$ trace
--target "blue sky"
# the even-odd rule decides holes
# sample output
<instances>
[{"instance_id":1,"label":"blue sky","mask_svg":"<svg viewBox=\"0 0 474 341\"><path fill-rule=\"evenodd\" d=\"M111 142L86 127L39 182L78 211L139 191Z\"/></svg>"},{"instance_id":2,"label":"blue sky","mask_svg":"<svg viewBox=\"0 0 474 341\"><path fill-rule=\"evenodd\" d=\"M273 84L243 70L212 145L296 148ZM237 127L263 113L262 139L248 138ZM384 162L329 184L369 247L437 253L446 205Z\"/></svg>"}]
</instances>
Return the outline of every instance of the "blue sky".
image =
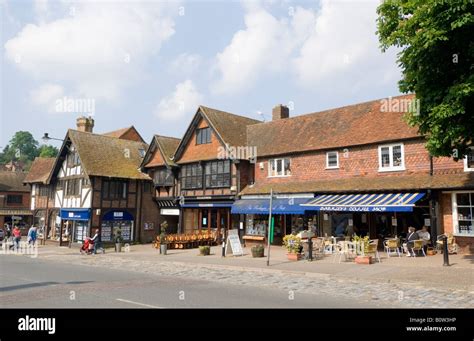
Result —
<instances>
[{"instance_id":1,"label":"blue sky","mask_svg":"<svg viewBox=\"0 0 474 341\"><path fill-rule=\"evenodd\" d=\"M396 65L396 51L380 52L376 34L376 0L302 1L134 1L0 0L2 53L1 86L0 147L4 147L15 131L28 129L39 141L44 132L61 139L68 128L75 128L75 118L92 109L96 123L95 132L104 132L134 125L148 142L154 133L181 137L199 104L260 119L270 119L272 106L282 103L290 106L292 116L399 94L397 83L401 74ZM94 106L79 107L86 101Z\"/></svg>"}]
</instances>

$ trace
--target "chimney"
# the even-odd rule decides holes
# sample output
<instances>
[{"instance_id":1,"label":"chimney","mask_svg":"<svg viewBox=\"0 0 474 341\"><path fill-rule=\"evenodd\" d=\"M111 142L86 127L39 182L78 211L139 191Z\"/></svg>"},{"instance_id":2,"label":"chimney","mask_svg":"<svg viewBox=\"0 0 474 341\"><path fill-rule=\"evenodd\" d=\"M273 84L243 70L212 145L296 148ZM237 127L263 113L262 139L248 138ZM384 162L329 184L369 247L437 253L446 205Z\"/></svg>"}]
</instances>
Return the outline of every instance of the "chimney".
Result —
<instances>
[{"instance_id":1,"label":"chimney","mask_svg":"<svg viewBox=\"0 0 474 341\"><path fill-rule=\"evenodd\" d=\"M281 119L289 118L289 109L288 107L281 104L275 106L272 111L272 121L278 120Z\"/></svg>"},{"instance_id":2,"label":"chimney","mask_svg":"<svg viewBox=\"0 0 474 341\"><path fill-rule=\"evenodd\" d=\"M89 116L89 117L82 116L82 117L77 118L76 124L77 126L77 130L79 131L92 133L93 131L94 124L94 120L93 118Z\"/></svg>"}]
</instances>

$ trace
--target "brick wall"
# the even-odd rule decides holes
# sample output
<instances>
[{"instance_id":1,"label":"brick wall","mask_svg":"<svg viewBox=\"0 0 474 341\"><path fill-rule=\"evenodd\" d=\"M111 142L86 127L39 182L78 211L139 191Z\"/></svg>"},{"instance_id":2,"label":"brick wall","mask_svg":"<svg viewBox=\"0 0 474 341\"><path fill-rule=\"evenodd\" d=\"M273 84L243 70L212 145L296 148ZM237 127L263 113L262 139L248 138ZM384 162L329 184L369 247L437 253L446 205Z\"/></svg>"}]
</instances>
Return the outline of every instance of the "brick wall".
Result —
<instances>
[{"instance_id":1,"label":"brick wall","mask_svg":"<svg viewBox=\"0 0 474 341\"><path fill-rule=\"evenodd\" d=\"M291 163L291 177L268 178L268 157L259 157L256 163L255 173L256 183L274 183L292 181L329 180L344 178L350 178L362 176L371 177L408 175L418 173L429 173L430 169L430 164L429 155L424 146L423 141L419 140L404 141L405 166L406 170L393 172L378 172L379 164L378 145L352 147L345 149L335 149L339 154L339 169L326 169L326 151L319 151L307 153L296 154L290 155ZM449 158L435 158L433 161L435 174L458 173L462 173L464 165L462 161L456 162ZM264 170L259 169L262 161L264 165Z\"/></svg>"},{"instance_id":2,"label":"brick wall","mask_svg":"<svg viewBox=\"0 0 474 341\"><path fill-rule=\"evenodd\" d=\"M141 142L143 142L142 139L136 130L132 129L130 129L124 134L120 137L122 139L134 141Z\"/></svg>"},{"instance_id":3,"label":"brick wall","mask_svg":"<svg viewBox=\"0 0 474 341\"><path fill-rule=\"evenodd\" d=\"M0 206L1 208L12 209L25 209L30 210L30 203L31 193L29 192L21 192L9 191L7 192L0 192L0 195L4 195L4 198L0 200ZM15 203L7 203L7 196L9 195L21 195L22 197L22 202L17 204Z\"/></svg>"},{"instance_id":4,"label":"brick wall","mask_svg":"<svg viewBox=\"0 0 474 341\"><path fill-rule=\"evenodd\" d=\"M194 131L190 139L184 149L184 151L181 157L178 161L180 163L187 163L202 160L206 160L217 159L218 154L219 150L218 148L222 145L213 130L212 132L211 143L205 144L196 145L196 132ZM204 128L208 126L207 122L205 120L201 119L198 125L199 128Z\"/></svg>"},{"instance_id":5,"label":"brick wall","mask_svg":"<svg viewBox=\"0 0 474 341\"><path fill-rule=\"evenodd\" d=\"M145 191L145 181L140 181L141 191L141 200L139 204L141 217L139 222L140 224L139 230L140 238L141 243L148 243L153 241L155 237L159 232L159 228L161 223L166 219L160 215L159 209L156 203L153 199L152 182L150 181L147 183L151 186L150 190ZM144 230L145 223L154 223L154 230Z\"/></svg>"}]
</instances>

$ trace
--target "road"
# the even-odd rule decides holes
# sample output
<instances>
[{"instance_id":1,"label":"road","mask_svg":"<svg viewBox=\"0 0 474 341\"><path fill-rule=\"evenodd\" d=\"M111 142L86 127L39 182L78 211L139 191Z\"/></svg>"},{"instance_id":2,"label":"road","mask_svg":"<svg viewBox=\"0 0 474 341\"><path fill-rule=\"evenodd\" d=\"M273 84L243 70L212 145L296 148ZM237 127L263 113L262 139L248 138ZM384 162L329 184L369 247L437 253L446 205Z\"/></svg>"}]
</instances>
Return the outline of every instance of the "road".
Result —
<instances>
[{"instance_id":1,"label":"road","mask_svg":"<svg viewBox=\"0 0 474 341\"><path fill-rule=\"evenodd\" d=\"M375 307L369 302L362 302L325 294L319 296L315 286L315 294L302 293L274 288L263 288L203 280L141 273L132 271L54 262L17 255L2 255L0 259L0 308L348 308Z\"/></svg>"}]
</instances>

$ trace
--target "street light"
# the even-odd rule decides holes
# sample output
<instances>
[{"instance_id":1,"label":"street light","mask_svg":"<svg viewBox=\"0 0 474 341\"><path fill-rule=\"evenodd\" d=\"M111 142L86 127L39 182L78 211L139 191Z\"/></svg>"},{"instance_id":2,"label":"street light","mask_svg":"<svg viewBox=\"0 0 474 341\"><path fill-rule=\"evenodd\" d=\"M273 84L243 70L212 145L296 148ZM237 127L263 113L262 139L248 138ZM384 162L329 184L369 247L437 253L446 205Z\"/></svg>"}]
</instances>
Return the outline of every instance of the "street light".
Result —
<instances>
[{"instance_id":1,"label":"street light","mask_svg":"<svg viewBox=\"0 0 474 341\"><path fill-rule=\"evenodd\" d=\"M50 137L48 133L44 133L44 137L43 135L42 140L46 143L50 141L50 140L54 140L64 142L64 141L65 140L61 139Z\"/></svg>"}]
</instances>

